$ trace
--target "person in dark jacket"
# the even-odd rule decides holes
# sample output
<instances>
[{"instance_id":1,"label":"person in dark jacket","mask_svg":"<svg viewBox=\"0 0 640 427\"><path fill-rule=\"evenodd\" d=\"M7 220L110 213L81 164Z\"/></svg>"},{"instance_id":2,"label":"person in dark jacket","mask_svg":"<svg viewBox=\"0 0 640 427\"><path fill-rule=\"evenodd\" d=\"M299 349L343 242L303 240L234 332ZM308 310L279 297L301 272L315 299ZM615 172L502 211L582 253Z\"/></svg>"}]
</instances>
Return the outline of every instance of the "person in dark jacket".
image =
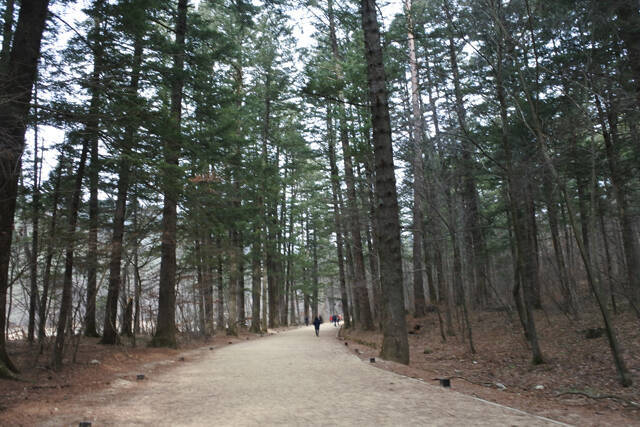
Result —
<instances>
[{"instance_id":1,"label":"person in dark jacket","mask_svg":"<svg viewBox=\"0 0 640 427\"><path fill-rule=\"evenodd\" d=\"M315 330L316 337L317 336L319 336L319 331L320 325L322 322L319 316L316 316L314 319L313 323Z\"/></svg>"}]
</instances>

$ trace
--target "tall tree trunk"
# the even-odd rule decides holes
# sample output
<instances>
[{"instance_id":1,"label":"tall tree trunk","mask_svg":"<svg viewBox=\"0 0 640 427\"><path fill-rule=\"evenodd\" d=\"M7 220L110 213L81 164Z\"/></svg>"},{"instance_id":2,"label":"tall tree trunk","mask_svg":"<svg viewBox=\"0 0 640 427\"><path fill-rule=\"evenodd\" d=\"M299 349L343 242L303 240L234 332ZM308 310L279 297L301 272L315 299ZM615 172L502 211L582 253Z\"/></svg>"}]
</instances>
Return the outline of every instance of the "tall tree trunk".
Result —
<instances>
[{"instance_id":1,"label":"tall tree trunk","mask_svg":"<svg viewBox=\"0 0 640 427\"><path fill-rule=\"evenodd\" d=\"M72 307L72 278L74 257L75 241L75 236L79 208L82 190L82 181L84 177L85 167L88 154L90 141L86 139L84 139L72 195L69 204L65 256L65 267L63 279L63 288L58 321L56 332L56 337L52 359L52 369L57 370L61 370L64 353L65 335L65 331L71 315Z\"/></svg>"},{"instance_id":2,"label":"tall tree trunk","mask_svg":"<svg viewBox=\"0 0 640 427\"><path fill-rule=\"evenodd\" d=\"M252 272L252 318L250 332L257 333L261 333L261 321L260 317L261 313L261 278L262 274L261 257L262 248L261 241L261 228L259 223L255 223L253 231L253 243L251 252Z\"/></svg>"},{"instance_id":3,"label":"tall tree trunk","mask_svg":"<svg viewBox=\"0 0 640 427\"><path fill-rule=\"evenodd\" d=\"M452 245L453 259L453 278L455 297L456 303L462 304L463 314L463 319L468 338L470 353L475 354L476 352L473 341L472 329L469 317L467 300L462 272L462 257L456 232L457 228L457 204L454 196L447 188L447 196L449 207L449 231Z\"/></svg>"},{"instance_id":4,"label":"tall tree trunk","mask_svg":"<svg viewBox=\"0 0 640 427\"><path fill-rule=\"evenodd\" d=\"M137 193L135 190L138 188L134 186L134 197L132 217L133 215L133 257L134 279L134 310L133 343L134 347L136 343L136 335L141 332L142 310L141 304L142 284L142 280L140 275L139 248L138 211Z\"/></svg>"},{"instance_id":5,"label":"tall tree trunk","mask_svg":"<svg viewBox=\"0 0 640 427\"><path fill-rule=\"evenodd\" d=\"M344 249L343 234L343 228L338 197L340 190L340 179L336 161L335 144L335 134L333 129L330 104L327 107L327 126L328 154L330 166L332 197L334 219L335 227L340 289L344 323L345 328L351 328L350 313L347 291L343 249Z\"/></svg>"},{"instance_id":6,"label":"tall tree trunk","mask_svg":"<svg viewBox=\"0 0 640 427\"><path fill-rule=\"evenodd\" d=\"M197 238L194 243L194 251L196 266L197 280L196 287L197 289L195 293L196 302L195 306L197 310L198 328L199 333L203 336L207 336L207 330L205 316L206 318L204 303L204 293L205 283L204 274L205 268L201 245L200 241Z\"/></svg>"},{"instance_id":7,"label":"tall tree trunk","mask_svg":"<svg viewBox=\"0 0 640 427\"><path fill-rule=\"evenodd\" d=\"M373 323L368 294L362 244L361 223L358 208L355 184L355 177L351 154L351 150L348 139L346 118L342 117L340 121L340 137L342 145L344 166L345 170L345 179L347 186L347 216L351 238L354 273L353 284L355 302L358 306L358 327L364 330L369 330L373 328Z\"/></svg>"},{"instance_id":8,"label":"tall tree trunk","mask_svg":"<svg viewBox=\"0 0 640 427\"><path fill-rule=\"evenodd\" d=\"M238 288L240 281L240 270L239 266L241 254L239 248L239 232L233 229L230 233L229 264L230 275L228 297L228 313L229 311L228 324L226 334L232 336L238 336L238 312L237 308L238 298L237 299Z\"/></svg>"},{"instance_id":9,"label":"tall tree trunk","mask_svg":"<svg viewBox=\"0 0 640 427\"><path fill-rule=\"evenodd\" d=\"M38 166L38 130L37 95L37 83L34 88L34 142L33 165L33 179L32 202L32 239L30 269L30 282L29 305L28 332L27 337L28 343L33 343L35 336L35 316L37 308L38 287L37 283L39 240L39 200L40 196Z\"/></svg>"},{"instance_id":10,"label":"tall tree trunk","mask_svg":"<svg viewBox=\"0 0 640 427\"><path fill-rule=\"evenodd\" d=\"M361 0L362 27L364 32L365 50L372 121L375 162L376 192L378 208L377 213L381 282L383 294L383 340L380 357L405 364L409 364L409 351L404 302L399 215L395 177L386 81L380 38L379 26L377 21L375 0Z\"/></svg>"},{"instance_id":11,"label":"tall tree trunk","mask_svg":"<svg viewBox=\"0 0 640 427\"><path fill-rule=\"evenodd\" d=\"M364 163L366 177L367 203L369 207L369 215L370 231L367 227L367 240L369 255L369 262L372 280L371 287L373 295L373 317L381 329L382 298L380 284L380 275L378 245L376 215L376 201L374 188L375 184L375 179L373 171L373 153L367 157ZM368 142L367 146L373 150L369 133L368 131L366 137Z\"/></svg>"},{"instance_id":12,"label":"tall tree trunk","mask_svg":"<svg viewBox=\"0 0 640 427\"><path fill-rule=\"evenodd\" d=\"M121 268L127 197L129 189L131 163L129 159L134 150L135 144L136 123L131 120L126 125L124 140L119 162L119 175L117 187L117 197L113 223L113 232L110 246L111 250L109 266L109 279L104 318L102 344L116 344L118 340L116 324L119 293L121 285ZM130 104L131 108L135 108L138 92L143 50L142 36L138 36L135 41L133 62L131 80L129 90ZM95 305L95 294L93 300Z\"/></svg>"},{"instance_id":13,"label":"tall tree trunk","mask_svg":"<svg viewBox=\"0 0 640 427\"><path fill-rule=\"evenodd\" d=\"M640 304L640 253L633 227L632 215L630 211L627 193L627 182L620 168L620 155L618 149L620 145L617 126L617 116L611 104L606 114L599 97L595 96L595 101L598 112L605 145L605 149L617 211L622 230L622 238L624 257L626 262L627 284L630 299L636 304Z\"/></svg>"},{"instance_id":14,"label":"tall tree trunk","mask_svg":"<svg viewBox=\"0 0 640 427\"><path fill-rule=\"evenodd\" d=\"M475 165L471 155L474 150L473 137L468 129L466 115L466 111L460 83L460 78L451 12L447 4L444 7L449 27L449 54L451 63L456 103L456 114L461 132L461 151L460 168L462 176L462 196L464 205L465 219L464 224L467 252L473 268L469 269L469 287L474 290L476 304L482 305L486 304L487 296L487 267L486 244L480 223L479 212L479 203L474 173Z\"/></svg>"},{"instance_id":15,"label":"tall tree trunk","mask_svg":"<svg viewBox=\"0 0 640 427\"><path fill-rule=\"evenodd\" d=\"M531 235L526 217L528 210L526 174L529 170L526 164L520 164L514 160L513 146L508 133L508 117L504 81L504 47L503 42L507 37L502 26L498 25L501 31L501 37L498 44L498 54L496 72L496 93L500 108L501 124L501 139L506 161L505 170L506 170L510 209L516 243L515 276L514 295L526 337L531 347L533 364L537 364L545 362L537 339L537 332L531 308L533 298L532 293L534 286L532 282L537 276L534 260L536 253L532 246ZM498 0L495 19L502 20L501 0ZM521 301L519 292L521 282L524 296L524 307L520 308Z\"/></svg>"},{"instance_id":16,"label":"tall tree trunk","mask_svg":"<svg viewBox=\"0 0 640 427\"><path fill-rule=\"evenodd\" d=\"M357 202L354 173L348 134L347 119L343 101L343 95L341 91L338 96L341 101L338 105L339 131L342 148L345 173L345 179L347 187L347 214L348 227L351 239L354 274L353 280L354 304L358 306L355 315L357 326L365 330L373 329L373 322L368 294L362 245L361 226ZM333 16L333 1L328 1L328 7L330 26L330 36L336 77L339 81L343 81L344 77L341 64L341 58L338 49Z\"/></svg>"},{"instance_id":17,"label":"tall tree trunk","mask_svg":"<svg viewBox=\"0 0 640 427\"><path fill-rule=\"evenodd\" d=\"M216 276L217 284L217 328L220 332L224 333L226 329L224 313L224 289L223 270L222 249L221 244L221 240L218 236L217 241L217 272Z\"/></svg>"},{"instance_id":18,"label":"tall tree trunk","mask_svg":"<svg viewBox=\"0 0 640 427\"><path fill-rule=\"evenodd\" d=\"M425 304L423 278L424 264L422 243L424 231L424 199L425 195L424 184L423 154L422 147L424 143L423 139L424 133L421 107L420 102L420 93L418 77L418 69L416 57L411 0L404 0L405 15L407 22L407 32L409 55L411 90L412 121L413 135L413 207L412 211L413 219L413 252L412 256L413 268L414 317L421 317L425 316Z\"/></svg>"},{"instance_id":19,"label":"tall tree trunk","mask_svg":"<svg viewBox=\"0 0 640 427\"><path fill-rule=\"evenodd\" d=\"M85 311L85 336L97 337L96 322L96 301L97 279L98 255L97 251L99 206L98 205L98 188L100 168L98 149L99 140L98 117L90 119L94 122L95 127L87 129L90 146L90 162L88 170L89 182L89 229L87 247L87 287ZM94 24L89 36L93 53L94 66L92 80L91 91L99 91L100 75L103 68L104 56L104 47L102 41L102 32L103 0L96 0L92 7L94 15ZM94 112L99 113L99 105Z\"/></svg>"},{"instance_id":20,"label":"tall tree trunk","mask_svg":"<svg viewBox=\"0 0 640 427\"><path fill-rule=\"evenodd\" d=\"M560 240L560 236L558 224L557 203L554 197L554 189L550 172L546 171L543 177L543 191L545 196L547 208L547 214L557 266L563 300L564 310L576 316L577 312L576 302L573 297L573 290L566 264L563 249Z\"/></svg>"},{"instance_id":21,"label":"tall tree trunk","mask_svg":"<svg viewBox=\"0 0 640 427\"><path fill-rule=\"evenodd\" d=\"M38 318L38 340L40 347L40 354L42 354L46 328L46 311L50 286L51 268L54 252L53 247L54 237L57 227L57 216L60 193L60 187L62 168L65 159L63 153L58 160L58 165L55 172L55 178L53 191L52 210L51 218L49 226L46 252L45 267L43 277L43 287L40 299Z\"/></svg>"},{"instance_id":22,"label":"tall tree trunk","mask_svg":"<svg viewBox=\"0 0 640 427\"><path fill-rule=\"evenodd\" d=\"M239 232L239 244L238 248L239 252L238 278L237 295L237 302L238 320L240 327L244 327L246 319L245 306L245 283L244 279L245 273L245 261L243 251L244 246L243 239L243 234Z\"/></svg>"},{"instance_id":23,"label":"tall tree trunk","mask_svg":"<svg viewBox=\"0 0 640 427\"><path fill-rule=\"evenodd\" d=\"M16 205L18 181L21 169L21 157L24 149L27 120L40 51L41 41L48 9L49 0L22 0L17 24L13 37L13 43L6 67L0 76L0 99L6 100L0 112L0 183L0 331L6 331L6 304L9 285L9 268L15 209ZM6 377L17 371L6 351L5 333L0 333L0 377Z\"/></svg>"},{"instance_id":24,"label":"tall tree trunk","mask_svg":"<svg viewBox=\"0 0 640 427\"><path fill-rule=\"evenodd\" d=\"M188 0L178 0L177 11L177 18L175 26L175 43L173 57L173 73L171 81L171 98L170 117L172 133L164 142L164 152L166 165L163 172L163 182L164 200L162 220L161 258L157 327L151 345L158 347L176 347L175 305L176 297L176 241L177 205L181 184L181 179L178 165L179 161L181 145L181 120L183 87L184 83L184 71L185 36L187 29L187 18Z\"/></svg>"},{"instance_id":25,"label":"tall tree trunk","mask_svg":"<svg viewBox=\"0 0 640 427\"><path fill-rule=\"evenodd\" d=\"M319 310L319 276L318 265L317 242L317 231L314 224L313 229L313 238L310 244L311 244L313 264L312 269L312 281L313 285L312 304L312 310L314 318L320 315Z\"/></svg>"},{"instance_id":26,"label":"tall tree trunk","mask_svg":"<svg viewBox=\"0 0 640 427\"><path fill-rule=\"evenodd\" d=\"M206 231L204 238L204 243L202 263L203 267L203 291L205 320L205 336L209 337L214 334L213 286L214 268L213 260L214 260L211 237L209 231Z\"/></svg>"}]
</instances>

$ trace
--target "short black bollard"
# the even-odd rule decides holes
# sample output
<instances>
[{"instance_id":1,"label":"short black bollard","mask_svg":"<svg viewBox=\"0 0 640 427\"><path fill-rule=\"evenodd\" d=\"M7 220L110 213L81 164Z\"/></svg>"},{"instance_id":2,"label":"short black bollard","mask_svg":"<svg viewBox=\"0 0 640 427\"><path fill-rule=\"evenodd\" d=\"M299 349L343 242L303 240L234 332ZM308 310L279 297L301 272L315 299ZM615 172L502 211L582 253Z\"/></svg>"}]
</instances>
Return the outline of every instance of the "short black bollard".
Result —
<instances>
[{"instance_id":1,"label":"short black bollard","mask_svg":"<svg viewBox=\"0 0 640 427\"><path fill-rule=\"evenodd\" d=\"M439 380L441 386L446 388L450 387L450 379L448 378L439 378L436 380Z\"/></svg>"},{"instance_id":2,"label":"short black bollard","mask_svg":"<svg viewBox=\"0 0 640 427\"><path fill-rule=\"evenodd\" d=\"M370 361L370 363L375 363L375 357L373 357L369 359Z\"/></svg>"}]
</instances>

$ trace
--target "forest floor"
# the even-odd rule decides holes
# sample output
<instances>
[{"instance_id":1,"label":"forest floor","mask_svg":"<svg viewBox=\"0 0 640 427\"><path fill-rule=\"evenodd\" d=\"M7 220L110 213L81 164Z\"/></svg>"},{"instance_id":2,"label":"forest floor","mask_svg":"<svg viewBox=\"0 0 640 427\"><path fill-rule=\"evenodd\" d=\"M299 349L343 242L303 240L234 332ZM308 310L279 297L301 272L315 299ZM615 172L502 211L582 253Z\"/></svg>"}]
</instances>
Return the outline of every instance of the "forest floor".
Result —
<instances>
[{"instance_id":1,"label":"forest floor","mask_svg":"<svg viewBox=\"0 0 640 427\"><path fill-rule=\"evenodd\" d=\"M53 372L49 366L53 343L49 342L40 356L37 346L31 346L24 341L9 341L8 351L13 361L20 370L19 381L4 380L0 378L0 426L9 425L34 425L54 415L69 402L77 398L122 384L126 381L136 381L137 375L157 375L176 366L199 349L218 349L233 343L259 338L262 336L242 331L239 337L230 337L223 335L216 335L207 339L194 339L184 336L180 337L179 349L147 347L149 336L138 336L137 346L133 347L130 339L122 338L122 345L108 346L98 344L99 338L80 337L76 350L75 343L67 343L67 354L62 371ZM75 351L75 362L71 360Z\"/></svg>"},{"instance_id":2,"label":"forest floor","mask_svg":"<svg viewBox=\"0 0 640 427\"><path fill-rule=\"evenodd\" d=\"M97 425L210 425L233 426L308 425L374 425L397 426L424 425L545 426L559 423L509 408L493 404L453 391L374 367L372 363L360 361L337 337L338 329L326 324L321 327L320 337L316 337L312 327L304 327L273 334L263 339L237 340L233 344L211 350L204 347L170 355L169 369L145 370L147 378L138 382L134 374L142 370L138 364L130 375L121 375L106 387L91 391L78 390L63 401L49 402L20 402L5 411L0 422L12 424L49 425L75 425L87 421Z\"/></svg>"},{"instance_id":3,"label":"forest floor","mask_svg":"<svg viewBox=\"0 0 640 427\"><path fill-rule=\"evenodd\" d=\"M442 344L435 313L420 319L409 319L412 361L409 367L378 359L381 338L378 334L350 331L346 339L329 323L322 324L320 338L315 338L312 328L272 331L264 336L244 333L237 339L219 335L207 341L183 340L179 350L148 348L140 338L137 346L100 346L95 339L82 338L74 362L66 361L64 369L57 374L47 368L50 350L36 358L37 351L22 342L10 342L9 352L22 371L20 381L0 380L0 425L76 425L81 421L92 421L97 424L146 424L289 425L293 424L472 425L545 425L546 421L482 403L468 395L573 425L640 425L640 330L636 317L621 314L615 319L625 351L625 358L634 378L633 387L619 387L605 336L587 340L585 331L600 325L596 313L582 313L581 321L571 321L560 315L538 313L540 340L547 363L532 367L530 357L516 317L510 322L504 312L475 313L473 320L476 355L471 355L459 335ZM451 378L451 389L440 388L434 378ZM138 381L137 374L144 374L146 379ZM369 363L369 357L376 357L375 363Z\"/></svg>"},{"instance_id":4,"label":"forest floor","mask_svg":"<svg viewBox=\"0 0 640 427\"><path fill-rule=\"evenodd\" d=\"M425 318L408 318L411 361L409 366L390 363L377 363L376 366L404 375L435 383L434 378L451 378L451 388L463 393L553 419L580 426L621 425L640 425L640 327L638 318L629 312L614 317L627 366L631 372L634 383L632 387L622 387L619 383L606 335L588 339L589 330L597 335L602 322L597 311L584 309L580 314L580 320L570 320L561 313L536 312L536 323L540 343L546 363L537 366L531 365L531 353L524 338L517 313L493 312L474 312L472 319L472 333L476 354L471 354L466 336L448 337L446 343L442 343L437 314L429 313ZM364 360L378 355L383 337L377 333L350 330L340 335L347 340L352 351Z\"/></svg>"}]
</instances>

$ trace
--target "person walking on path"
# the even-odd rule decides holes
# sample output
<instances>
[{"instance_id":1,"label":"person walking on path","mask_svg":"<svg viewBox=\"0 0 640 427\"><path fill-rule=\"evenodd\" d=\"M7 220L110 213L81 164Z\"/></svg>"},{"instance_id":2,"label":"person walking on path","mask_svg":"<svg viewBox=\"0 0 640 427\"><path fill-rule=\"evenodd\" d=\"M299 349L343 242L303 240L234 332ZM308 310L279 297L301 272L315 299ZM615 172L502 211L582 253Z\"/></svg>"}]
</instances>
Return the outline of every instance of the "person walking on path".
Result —
<instances>
[{"instance_id":1,"label":"person walking on path","mask_svg":"<svg viewBox=\"0 0 640 427\"><path fill-rule=\"evenodd\" d=\"M319 336L319 331L320 325L322 322L319 316L316 316L313 321L314 329L315 327L315 332L316 336Z\"/></svg>"}]
</instances>

